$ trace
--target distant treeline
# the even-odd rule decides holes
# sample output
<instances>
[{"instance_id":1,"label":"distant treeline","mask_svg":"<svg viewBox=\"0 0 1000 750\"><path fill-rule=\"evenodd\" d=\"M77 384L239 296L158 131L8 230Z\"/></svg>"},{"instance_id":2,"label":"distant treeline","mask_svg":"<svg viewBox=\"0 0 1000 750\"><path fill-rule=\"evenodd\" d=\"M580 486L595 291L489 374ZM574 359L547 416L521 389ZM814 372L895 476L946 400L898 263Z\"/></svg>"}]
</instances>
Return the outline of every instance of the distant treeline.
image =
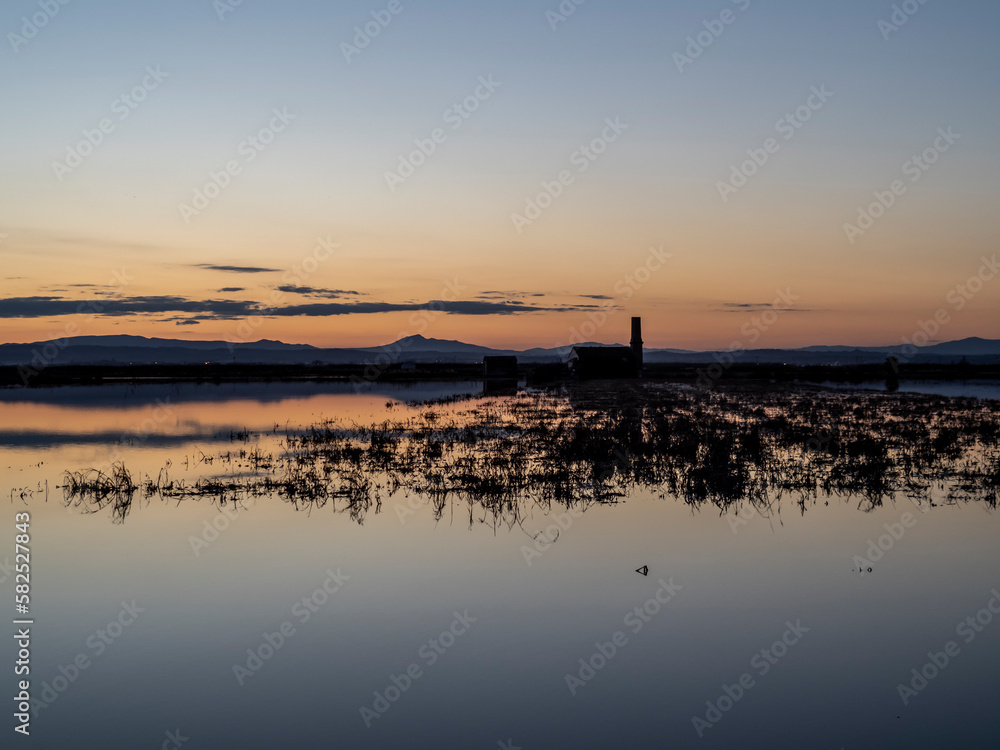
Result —
<instances>
[{"instance_id":1,"label":"distant treeline","mask_svg":"<svg viewBox=\"0 0 1000 750\"><path fill-rule=\"evenodd\" d=\"M329 380L354 383L440 381L478 380L483 378L483 367L477 364L419 363L406 366L395 364L377 368L367 364L166 364L52 365L26 376L22 367L0 366L0 387L44 387L94 384L160 382L216 382ZM887 380L887 367L883 364L848 365L790 365L737 362L724 367L713 361L701 363L646 364L644 376L647 380L698 383L733 382L759 382L857 383ZM962 364L910 364L899 365L898 376L901 381L934 380L1000 380L1000 365ZM519 377L531 384L543 385L571 378L563 365L523 363L518 366Z\"/></svg>"}]
</instances>

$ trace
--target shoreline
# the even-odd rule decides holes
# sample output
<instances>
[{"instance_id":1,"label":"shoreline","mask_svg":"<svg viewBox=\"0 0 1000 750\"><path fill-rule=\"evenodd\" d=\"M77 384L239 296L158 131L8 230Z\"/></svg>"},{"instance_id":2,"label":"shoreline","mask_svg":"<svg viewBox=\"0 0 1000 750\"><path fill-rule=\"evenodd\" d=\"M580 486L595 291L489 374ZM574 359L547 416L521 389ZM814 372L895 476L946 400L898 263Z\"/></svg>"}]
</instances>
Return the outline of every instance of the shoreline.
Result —
<instances>
[{"instance_id":1,"label":"shoreline","mask_svg":"<svg viewBox=\"0 0 1000 750\"><path fill-rule=\"evenodd\" d=\"M340 365L262 364L209 364L73 365L52 365L26 379L16 365L0 366L0 388L11 389L90 385L197 382L208 383L253 382L343 382L355 384L466 381L484 381L482 364L434 363L418 364L408 369L396 364L379 369L373 378L369 364ZM711 384L772 385L778 383L819 385L829 383L861 385L887 381L885 365L796 365L738 363L730 365ZM956 364L906 364L899 367L898 378L900 383L933 382L1000 382L1000 365ZM706 370L718 363L707 361L703 363L646 364L643 380L653 382L703 383ZM560 365L520 363L518 367L518 380L541 386L575 381Z\"/></svg>"}]
</instances>

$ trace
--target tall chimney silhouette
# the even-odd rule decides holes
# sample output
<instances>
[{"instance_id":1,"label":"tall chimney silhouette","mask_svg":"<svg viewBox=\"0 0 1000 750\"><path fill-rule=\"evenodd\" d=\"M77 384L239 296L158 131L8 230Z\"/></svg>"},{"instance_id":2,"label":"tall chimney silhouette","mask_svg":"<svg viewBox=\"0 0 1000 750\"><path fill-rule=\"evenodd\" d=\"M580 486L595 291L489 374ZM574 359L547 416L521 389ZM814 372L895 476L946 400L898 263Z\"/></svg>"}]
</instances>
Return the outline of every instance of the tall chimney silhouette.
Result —
<instances>
[{"instance_id":1,"label":"tall chimney silhouette","mask_svg":"<svg viewBox=\"0 0 1000 750\"><path fill-rule=\"evenodd\" d=\"M641 376L643 371L643 344L641 332L641 317L632 317L631 322L631 340L630 344L636 363L636 372L637 376Z\"/></svg>"}]
</instances>

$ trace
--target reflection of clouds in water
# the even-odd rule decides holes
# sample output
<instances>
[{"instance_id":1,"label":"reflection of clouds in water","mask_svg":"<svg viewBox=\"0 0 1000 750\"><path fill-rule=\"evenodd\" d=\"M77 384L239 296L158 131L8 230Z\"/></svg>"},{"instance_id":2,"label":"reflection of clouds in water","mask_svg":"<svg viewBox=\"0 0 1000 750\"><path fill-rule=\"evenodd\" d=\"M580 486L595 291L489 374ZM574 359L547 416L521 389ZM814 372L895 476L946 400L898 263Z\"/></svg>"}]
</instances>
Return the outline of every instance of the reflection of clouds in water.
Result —
<instances>
[{"instance_id":1,"label":"reflection of clouds in water","mask_svg":"<svg viewBox=\"0 0 1000 750\"><path fill-rule=\"evenodd\" d=\"M242 400L250 403L269 404L327 396L371 396L402 401L424 401L480 390L479 382L421 382L405 384L330 382L248 382L244 383L154 383L139 385L124 384L21 389L0 389L0 403L34 403L88 409L100 408L124 410L150 405L169 400L170 404L199 403L223 403Z\"/></svg>"},{"instance_id":2,"label":"reflection of clouds in water","mask_svg":"<svg viewBox=\"0 0 1000 750\"><path fill-rule=\"evenodd\" d=\"M168 384L77 386L54 388L0 390L0 448L42 450L52 450L67 446L142 446L150 448L186 447L193 443L227 444L246 430L266 436L294 431L327 417L367 423L384 418L387 403L393 403L396 415L416 409L399 402L434 399L475 390L472 383L423 383L412 385L367 385L359 395L351 383L244 383L216 384L182 383Z\"/></svg>"},{"instance_id":3,"label":"reflection of clouds in water","mask_svg":"<svg viewBox=\"0 0 1000 750\"><path fill-rule=\"evenodd\" d=\"M229 430L222 433L217 429L208 430L201 429L175 434L158 434L138 435L122 431L106 431L86 433L20 430L0 430L0 447L17 448L48 449L71 445L119 445L142 444L154 447L185 446L192 442L230 442Z\"/></svg>"}]
</instances>

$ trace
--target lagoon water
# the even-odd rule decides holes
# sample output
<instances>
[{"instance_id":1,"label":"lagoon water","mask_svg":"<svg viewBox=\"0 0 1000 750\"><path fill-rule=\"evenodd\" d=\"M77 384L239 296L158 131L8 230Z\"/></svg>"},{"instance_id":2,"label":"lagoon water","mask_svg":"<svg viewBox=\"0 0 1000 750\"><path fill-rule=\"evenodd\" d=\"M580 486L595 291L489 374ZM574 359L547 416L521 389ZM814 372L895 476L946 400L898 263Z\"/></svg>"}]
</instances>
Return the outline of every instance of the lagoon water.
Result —
<instances>
[{"instance_id":1,"label":"lagoon water","mask_svg":"<svg viewBox=\"0 0 1000 750\"><path fill-rule=\"evenodd\" d=\"M397 493L359 519L335 507L301 508L274 496L221 506L210 499L137 499L124 521L63 501L63 471L103 466L120 457L135 475L156 477L168 464L171 478L191 482L224 470L214 455L278 444L284 431L330 417L366 425L423 408L411 402L480 390L476 383L371 388L306 384L108 386L0 392L0 460L7 526L0 558L13 562L14 513L31 512L32 691L37 703L28 744L38 747L157 748L179 731L186 750L198 748L648 748L993 748L1000 730L995 694L1000 660L1000 519L983 504L917 503L904 497L868 511L856 499L821 497L802 506L788 497L769 518L747 509L725 513L645 491L571 516L561 508L526 507L516 524L452 498L438 516L426 497ZM5 571L0 596L13 612L14 580ZM873 562L859 570L857 559L879 546ZM3 634L12 643L10 617Z\"/></svg>"},{"instance_id":2,"label":"lagoon water","mask_svg":"<svg viewBox=\"0 0 1000 750\"><path fill-rule=\"evenodd\" d=\"M929 394L946 396L954 398L970 398L996 400L1000 400L1000 384L995 381L972 381L905 381L899 384L899 393ZM823 383L823 387L841 390L858 390L887 391L887 384L883 381L866 381L859 384L850 384L830 382Z\"/></svg>"}]
</instances>

